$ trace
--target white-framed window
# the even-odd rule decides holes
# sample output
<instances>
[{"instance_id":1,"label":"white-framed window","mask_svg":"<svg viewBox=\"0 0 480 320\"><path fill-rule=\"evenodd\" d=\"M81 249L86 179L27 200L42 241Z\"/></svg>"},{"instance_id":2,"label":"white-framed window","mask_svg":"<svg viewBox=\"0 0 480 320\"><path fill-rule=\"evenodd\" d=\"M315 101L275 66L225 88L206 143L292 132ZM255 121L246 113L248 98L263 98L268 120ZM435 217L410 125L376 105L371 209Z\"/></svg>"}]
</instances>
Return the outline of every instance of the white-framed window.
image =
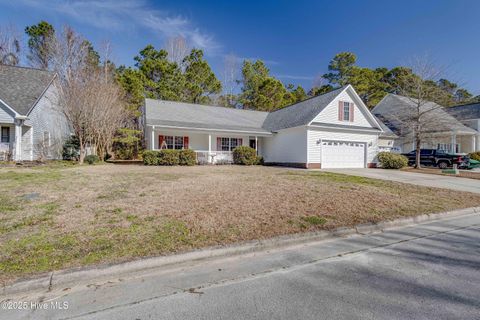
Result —
<instances>
[{"instance_id":1,"label":"white-framed window","mask_svg":"<svg viewBox=\"0 0 480 320\"><path fill-rule=\"evenodd\" d=\"M237 147L238 146L242 145L242 139L240 138L235 138L221 137L220 140L220 148L218 148L222 151L231 151Z\"/></svg>"},{"instance_id":2,"label":"white-framed window","mask_svg":"<svg viewBox=\"0 0 480 320\"><path fill-rule=\"evenodd\" d=\"M346 121L350 121L350 103L348 102L343 102L343 120Z\"/></svg>"},{"instance_id":3,"label":"white-framed window","mask_svg":"<svg viewBox=\"0 0 480 320\"><path fill-rule=\"evenodd\" d=\"M50 142L51 144L50 137L50 133L48 131L44 131L43 136L43 144L45 147L49 147L51 146Z\"/></svg>"},{"instance_id":4,"label":"white-framed window","mask_svg":"<svg viewBox=\"0 0 480 320\"><path fill-rule=\"evenodd\" d=\"M165 141L167 149L174 149L174 136L165 136Z\"/></svg>"},{"instance_id":5,"label":"white-framed window","mask_svg":"<svg viewBox=\"0 0 480 320\"><path fill-rule=\"evenodd\" d=\"M174 150L175 149L183 149L184 147L184 137L182 136L175 136Z\"/></svg>"},{"instance_id":6,"label":"white-framed window","mask_svg":"<svg viewBox=\"0 0 480 320\"><path fill-rule=\"evenodd\" d=\"M9 143L10 141L10 128L8 127L1 127L1 142L4 143Z\"/></svg>"},{"instance_id":7,"label":"white-framed window","mask_svg":"<svg viewBox=\"0 0 480 320\"><path fill-rule=\"evenodd\" d=\"M170 149L188 149L188 137L186 136L166 136L160 135L159 138L159 149L165 149L163 148Z\"/></svg>"}]
</instances>

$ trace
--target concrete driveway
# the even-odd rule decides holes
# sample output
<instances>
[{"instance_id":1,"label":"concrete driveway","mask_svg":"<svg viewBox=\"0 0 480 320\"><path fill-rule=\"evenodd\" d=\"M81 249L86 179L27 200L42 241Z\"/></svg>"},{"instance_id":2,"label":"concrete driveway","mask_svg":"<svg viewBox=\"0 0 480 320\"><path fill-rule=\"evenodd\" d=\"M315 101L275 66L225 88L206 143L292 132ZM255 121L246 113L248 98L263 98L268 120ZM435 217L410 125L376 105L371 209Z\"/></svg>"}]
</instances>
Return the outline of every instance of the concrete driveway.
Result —
<instances>
[{"instance_id":1,"label":"concrete driveway","mask_svg":"<svg viewBox=\"0 0 480 320\"><path fill-rule=\"evenodd\" d=\"M444 176L431 174L426 174L400 171L398 170L374 169L360 168L362 169L320 169L323 171L338 173L385 180L407 183L423 186L450 189L461 191L480 193L480 180L464 178Z\"/></svg>"}]
</instances>

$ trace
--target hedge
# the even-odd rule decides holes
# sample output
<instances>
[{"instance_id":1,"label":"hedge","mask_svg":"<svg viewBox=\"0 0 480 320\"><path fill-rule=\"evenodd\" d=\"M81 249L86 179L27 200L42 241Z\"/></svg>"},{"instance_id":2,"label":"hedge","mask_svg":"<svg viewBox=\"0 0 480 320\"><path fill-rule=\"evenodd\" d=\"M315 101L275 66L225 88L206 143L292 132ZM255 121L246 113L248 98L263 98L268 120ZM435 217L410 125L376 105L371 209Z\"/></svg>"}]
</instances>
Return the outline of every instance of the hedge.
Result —
<instances>
[{"instance_id":1,"label":"hedge","mask_svg":"<svg viewBox=\"0 0 480 320\"><path fill-rule=\"evenodd\" d=\"M196 164L196 155L194 151L190 149L186 149L182 150L179 150L179 164L182 165L188 166L192 166Z\"/></svg>"},{"instance_id":2,"label":"hedge","mask_svg":"<svg viewBox=\"0 0 480 320\"><path fill-rule=\"evenodd\" d=\"M475 151L477 152L473 152L468 154L469 158L473 160L480 161L480 151Z\"/></svg>"},{"instance_id":3,"label":"hedge","mask_svg":"<svg viewBox=\"0 0 480 320\"><path fill-rule=\"evenodd\" d=\"M385 169L399 169L407 166L408 164L408 158L402 155L388 152L379 152L378 157L381 167Z\"/></svg>"},{"instance_id":4,"label":"hedge","mask_svg":"<svg viewBox=\"0 0 480 320\"><path fill-rule=\"evenodd\" d=\"M166 166L183 165L190 166L195 165L196 161L196 156L194 151L189 149L182 150L178 150L166 149L167 150L149 151L143 151L143 159L144 165L153 165Z\"/></svg>"},{"instance_id":5,"label":"hedge","mask_svg":"<svg viewBox=\"0 0 480 320\"><path fill-rule=\"evenodd\" d=\"M261 158L257 156L256 150L248 146L238 146L240 147L236 147L233 151L233 160L234 164L245 165L256 165L260 163L261 159Z\"/></svg>"}]
</instances>

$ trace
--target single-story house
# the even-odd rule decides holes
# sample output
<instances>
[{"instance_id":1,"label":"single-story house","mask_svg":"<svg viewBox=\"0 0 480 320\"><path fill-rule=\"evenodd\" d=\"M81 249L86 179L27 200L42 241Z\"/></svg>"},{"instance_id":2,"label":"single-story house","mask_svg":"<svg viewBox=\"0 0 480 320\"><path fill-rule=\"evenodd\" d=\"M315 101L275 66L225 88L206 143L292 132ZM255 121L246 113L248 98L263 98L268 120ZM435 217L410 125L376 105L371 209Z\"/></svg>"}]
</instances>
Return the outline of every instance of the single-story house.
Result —
<instances>
[{"instance_id":1,"label":"single-story house","mask_svg":"<svg viewBox=\"0 0 480 320\"><path fill-rule=\"evenodd\" d=\"M232 150L239 145L251 146L262 156L266 164L291 166L307 168L331 168L364 167L373 166L377 153L381 150L389 150L394 144L395 134L381 123L368 109L350 84L319 96L314 97L272 112L265 112L191 104L178 102L146 99L142 119L147 149L153 150L164 149L192 149L196 152L198 162L209 163L230 162L232 158Z\"/></svg>"},{"instance_id":2,"label":"single-story house","mask_svg":"<svg viewBox=\"0 0 480 320\"><path fill-rule=\"evenodd\" d=\"M462 105L446 108L445 110L451 115L466 126L476 131L475 140L475 147L473 151L480 151L480 103L472 103L470 104Z\"/></svg>"},{"instance_id":3,"label":"single-story house","mask_svg":"<svg viewBox=\"0 0 480 320\"><path fill-rule=\"evenodd\" d=\"M373 108L372 113L394 132L398 137L395 141L392 151L397 152L406 153L415 150L414 129L414 123L421 123L422 137L423 135L421 148L440 149L455 153L468 153L478 150L478 137L479 133L473 125L476 122L472 120L472 126L467 125L470 119L460 120L461 116L454 116L455 107L451 108L445 108L433 102L420 103L420 114L422 114L420 121L412 120L417 111L418 106L415 99L393 94L388 94Z\"/></svg>"},{"instance_id":4,"label":"single-story house","mask_svg":"<svg viewBox=\"0 0 480 320\"><path fill-rule=\"evenodd\" d=\"M41 159L61 159L64 139L69 136L69 129L67 121L57 106L57 91L54 83L56 77L54 73L47 71L30 68L0 65L0 160L29 161Z\"/></svg>"}]
</instances>

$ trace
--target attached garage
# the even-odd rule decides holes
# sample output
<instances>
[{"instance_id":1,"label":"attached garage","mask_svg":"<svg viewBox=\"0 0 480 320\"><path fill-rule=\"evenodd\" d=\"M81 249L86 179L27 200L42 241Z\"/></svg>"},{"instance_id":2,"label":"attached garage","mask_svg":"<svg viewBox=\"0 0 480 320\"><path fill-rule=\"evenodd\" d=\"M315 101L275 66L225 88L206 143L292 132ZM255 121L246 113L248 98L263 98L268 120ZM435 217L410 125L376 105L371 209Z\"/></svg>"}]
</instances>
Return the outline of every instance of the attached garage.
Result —
<instances>
[{"instance_id":1,"label":"attached garage","mask_svg":"<svg viewBox=\"0 0 480 320\"><path fill-rule=\"evenodd\" d=\"M342 141L322 141L321 146L321 164L322 168L363 168L366 164L366 143Z\"/></svg>"}]
</instances>

